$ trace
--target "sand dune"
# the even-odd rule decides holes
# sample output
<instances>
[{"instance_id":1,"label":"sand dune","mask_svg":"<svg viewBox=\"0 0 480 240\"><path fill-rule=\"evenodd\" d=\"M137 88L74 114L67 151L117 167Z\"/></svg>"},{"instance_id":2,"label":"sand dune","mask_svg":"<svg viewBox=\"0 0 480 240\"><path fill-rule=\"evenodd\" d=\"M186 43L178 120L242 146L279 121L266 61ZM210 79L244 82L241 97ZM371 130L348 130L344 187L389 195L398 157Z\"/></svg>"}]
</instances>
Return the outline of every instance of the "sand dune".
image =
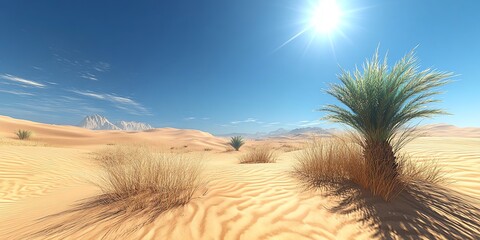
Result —
<instances>
[{"instance_id":1,"label":"sand dune","mask_svg":"<svg viewBox=\"0 0 480 240\"><path fill-rule=\"evenodd\" d=\"M440 137L427 137L418 139L408 145L406 150L422 162L434 157L444 169L450 182L441 187L426 186L405 192L391 203L386 203L353 186L326 192L303 191L297 180L289 172L299 150L294 148L299 142L268 142L262 141L248 142L243 151L258 144L270 144L278 149L279 161L273 164L238 164L239 152L226 152L221 139L216 138L207 133L192 130L161 129L138 133L110 132L95 132L73 127L47 125L1 117L0 132L5 137L19 127L36 131L38 145L7 143L0 145L0 239L102 239L197 239L419 239L480 239L480 171L476 166L480 165L480 138ZM108 209L93 207L79 207L79 203L97 195L99 191L91 182L100 171L92 159L94 150L118 139L122 142L139 141L156 146L164 145L172 146L170 141L177 139L183 144L188 144L191 155L203 158L205 165L204 175L208 182L192 201L184 207L165 213L150 223L144 224L146 217L142 215L114 214ZM214 147L213 151L204 151L203 147Z\"/></svg>"},{"instance_id":2,"label":"sand dune","mask_svg":"<svg viewBox=\"0 0 480 240\"><path fill-rule=\"evenodd\" d=\"M435 137L470 137L479 138L480 136L480 128L476 127L457 127L453 125L445 124L432 124L426 126L422 128L426 131L426 135L428 136Z\"/></svg>"},{"instance_id":3,"label":"sand dune","mask_svg":"<svg viewBox=\"0 0 480 240\"><path fill-rule=\"evenodd\" d=\"M192 150L201 150L208 148L219 150L225 150L225 139L215 137L208 133L196 130L168 128L154 129L141 132L111 131L95 131L72 126L63 126L39 123L2 116L0 116L0 135L9 138L16 138L14 132L19 129L29 130L33 132L32 140L53 146L64 147L85 147L89 148L93 146L112 144L144 144L172 148L184 148L184 146Z\"/></svg>"}]
</instances>

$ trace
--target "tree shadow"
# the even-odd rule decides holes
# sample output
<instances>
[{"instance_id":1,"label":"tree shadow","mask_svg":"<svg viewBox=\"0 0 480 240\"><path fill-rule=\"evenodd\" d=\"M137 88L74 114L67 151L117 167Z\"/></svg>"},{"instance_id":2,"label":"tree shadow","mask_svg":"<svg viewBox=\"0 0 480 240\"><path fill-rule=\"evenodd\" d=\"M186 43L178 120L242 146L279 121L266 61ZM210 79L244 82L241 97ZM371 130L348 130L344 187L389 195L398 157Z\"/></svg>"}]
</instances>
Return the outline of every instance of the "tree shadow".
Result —
<instances>
[{"instance_id":1,"label":"tree shadow","mask_svg":"<svg viewBox=\"0 0 480 240\"><path fill-rule=\"evenodd\" d=\"M375 231L371 238L390 239L442 239L480 239L480 209L463 198L458 193L443 187L426 183L415 183L408 187L395 199L390 202L386 202L353 184L343 184L330 187L326 190L327 195L342 199L329 209L333 213L349 215L355 213L359 213L359 221Z\"/></svg>"}]
</instances>

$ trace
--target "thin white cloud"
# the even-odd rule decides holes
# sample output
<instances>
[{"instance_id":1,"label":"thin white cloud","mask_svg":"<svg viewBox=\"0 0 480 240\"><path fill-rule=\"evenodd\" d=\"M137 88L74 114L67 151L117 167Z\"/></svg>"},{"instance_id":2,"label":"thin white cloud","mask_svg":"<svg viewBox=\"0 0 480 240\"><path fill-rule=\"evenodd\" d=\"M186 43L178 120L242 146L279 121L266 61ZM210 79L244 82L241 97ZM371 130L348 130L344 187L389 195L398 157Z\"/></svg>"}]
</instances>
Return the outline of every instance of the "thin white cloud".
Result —
<instances>
[{"instance_id":1,"label":"thin white cloud","mask_svg":"<svg viewBox=\"0 0 480 240\"><path fill-rule=\"evenodd\" d=\"M45 85L41 83L35 81L29 80L23 78L8 74L0 74L0 78L11 81L15 82L23 86L25 86L41 88L45 87Z\"/></svg>"},{"instance_id":2,"label":"thin white cloud","mask_svg":"<svg viewBox=\"0 0 480 240\"><path fill-rule=\"evenodd\" d=\"M105 72L110 70L110 64L105 62L99 62L92 68L99 72Z\"/></svg>"},{"instance_id":3,"label":"thin white cloud","mask_svg":"<svg viewBox=\"0 0 480 240\"><path fill-rule=\"evenodd\" d=\"M77 60L63 56L64 54L53 53L53 56L57 61L67 68L72 71L78 72L79 76L82 78L91 80L95 81L100 80L96 74L97 73L101 74L110 71L111 67L109 63L101 61L81 60Z\"/></svg>"},{"instance_id":4,"label":"thin white cloud","mask_svg":"<svg viewBox=\"0 0 480 240\"><path fill-rule=\"evenodd\" d=\"M34 96L35 94L19 91L11 90L10 90L0 90L0 92L12 94L16 95L27 96Z\"/></svg>"},{"instance_id":5,"label":"thin white cloud","mask_svg":"<svg viewBox=\"0 0 480 240\"><path fill-rule=\"evenodd\" d=\"M251 118L247 118L246 120L237 121L233 121L229 123L236 125L234 124L247 123L253 123L258 121L257 119Z\"/></svg>"},{"instance_id":6,"label":"thin white cloud","mask_svg":"<svg viewBox=\"0 0 480 240\"><path fill-rule=\"evenodd\" d=\"M184 118L184 120L189 121L191 120L195 120L197 118L195 117L188 117Z\"/></svg>"},{"instance_id":7,"label":"thin white cloud","mask_svg":"<svg viewBox=\"0 0 480 240\"><path fill-rule=\"evenodd\" d=\"M32 66L32 68L36 70L43 71L43 68L36 66Z\"/></svg>"},{"instance_id":8,"label":"thin white cloud","mask_svg":"<svg viewBox=\"0 0 480 240\"><path fill-rule=\"evenodd\" d=\"M72 102L76 101L80 101L81 99L73 97L67 96L61 96L62 99L64 99L64 101Z\"/></svg>"},{"instance_id":9,"label":"thin white cloud","mask_svg":"<svg viewBox=\"0 0 480 240\"><path fill-rule=\"evenodd\" d=\"M80 77L86 79L92 80L94 81L98 81L97 75L96 77L94 74L93 74L86 72L88 73L81 74Z\"/></svg>"},{"instance_id":10,"label":"thin white cloud","mask_svg":"<svg viewBox=\"0 0 480 240\"><path fill-rule=\"evenodd\" d=\"M106 98L104 94L99 94L92 92L88 91L84 91L72 90L72 92L77 93L77 94L90 97L103 100Z\"/></svg>"},{"instance_id":11,"label":"thin white cloud","mask_svg":"<svg viewBox=\"0 0 480 240\"><path fill-rule=\"evenodd\" d=\"M107 101L111 103L117 108L125 111L131 114L136 115L151 115L149 110L139 103L130 98L126 97L119 96L115 94L100 93L92 92L94 91L89 91L71 90L71 92L84 96L96 99L101 100Z\"/></svg>"},{"instance_id":12,"label":"thin white cloud","mask_svg":"<svg viewBox=\"0 0 480 240\"><path fill-rule=\"evenodd\" d=\"M210 120L210 118L208 117L204 117L200 119L204 120Z\"/></svg>"},{"instance_id":13,"label":"thin white cloud","mask_svg":"<svg viewBox=\"0 0 480 240\"><path fill-rule=\"evenodd\" d=\"M305 121L300 121L297 123L292 125L303 127L307 127L314 126L322 124L322 121L320 120L313 120L309 121L307 120L303 120Z\"/></svg>"},{"instance_id":14,"label":"thin white cloud","mask_svg":"<svg viewBox=\"0 0 480 240\"><path fill-rule=\"evenodd\" d=\"M262 127L267 128L276 126L280 124L280 122L269 122L271 123L266 123L263 125L262 126Z\"/></svg>"}]
</instances>

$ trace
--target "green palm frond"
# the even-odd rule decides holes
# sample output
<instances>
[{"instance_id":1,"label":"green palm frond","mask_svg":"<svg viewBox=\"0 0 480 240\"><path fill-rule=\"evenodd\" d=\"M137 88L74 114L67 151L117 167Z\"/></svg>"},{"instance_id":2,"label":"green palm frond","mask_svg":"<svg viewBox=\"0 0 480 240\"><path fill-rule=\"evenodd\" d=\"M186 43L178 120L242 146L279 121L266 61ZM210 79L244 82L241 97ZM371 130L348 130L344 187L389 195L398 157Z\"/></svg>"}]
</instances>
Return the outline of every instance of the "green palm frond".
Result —
<instances>
[{"instance_id":1,"label":"green palm frond","mask_svg":"<svg viewBox=\"0 0 480 240\"><path fill-rule=\"evenodd\" d=\"M231 137L229 144L231 146L237 151L239 151L240 147L245 144L243 137L239 136L233 136L235 137Z\"/></svg>"},{"instance_id":2,"label":"green palm frond","mask_svg":"<svg viewBox=\"0 0 480 240\"><path fill-rule=\"evenodd\" d=\"M439 100L432 98L441 93L437 89L451 81L452 73L442 72L433 69L419 70L418 62L413 50L405 56L390 69L387 63L387 56L381 62L377 50L371 60L367 60L361 72L358 68L351 72L343 70L339 76L340 84L332 84L327 93L339 100L345 106L327 105L320 110L328 112L324 119L345 124L356 130L365 138L375 141L385 141L389 142L398 135L398 132L414 119L429 117L445 113L442 109L428 107Z\"/></svg>"}]
</instances>

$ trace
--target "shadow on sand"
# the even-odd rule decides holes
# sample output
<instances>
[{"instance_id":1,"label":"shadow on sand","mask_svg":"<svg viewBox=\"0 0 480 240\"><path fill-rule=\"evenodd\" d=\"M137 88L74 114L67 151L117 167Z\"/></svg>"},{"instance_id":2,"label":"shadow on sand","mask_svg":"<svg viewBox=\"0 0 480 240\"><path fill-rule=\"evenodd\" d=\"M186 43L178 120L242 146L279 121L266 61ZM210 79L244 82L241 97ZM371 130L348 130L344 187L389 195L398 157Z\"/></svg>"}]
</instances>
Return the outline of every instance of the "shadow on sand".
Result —
<instances>
[{"instance_id":1,"label":"shadow on sand","mask_svg":"<svg viewBox=\"0 0 480 240\"><path fill-rule=\"evenodd\" d=\"M63 239L67 237L78 236L82 236L84 233L93 232L93 234L89 233L90 237L95 236L96 239L128 239L128 236L145 226L153 222L157 218L168 211L170 214L179 214L181 211L170 211L173 210L180 210L184 204L179 204L172 208L166 209L163 204L157 201L153 202L143 199L145 203L141 208L132 208L128 206L128 200L122 201L111 201L110 198L104 195L100 195L92 198L84 199L70 209L65 211L47 216L36 220L34 224L28 227L30 229L37 229L35 232L27 231L28 233L22 236L16 236L18 239L45 238Z\"/></svg>"},{"instance_id":2,"label":"shadow on sand","mask_svg":"<svg viewBox=\"0 0 480 240\"><path fill-rule=\"evenodd\" d=\"M374 230L372 238L387 239L461 239L480 239L480 209L464 199L457 193L449 189L429 184L419 183L404 190L397 198L390 202L386 202L351 184L329 188L327 192L328 196L340 197L341 200L329 209L331 212L345 214L360 213L360 221L365 224L370 228Z\"/></svg>"}]
</instances>

